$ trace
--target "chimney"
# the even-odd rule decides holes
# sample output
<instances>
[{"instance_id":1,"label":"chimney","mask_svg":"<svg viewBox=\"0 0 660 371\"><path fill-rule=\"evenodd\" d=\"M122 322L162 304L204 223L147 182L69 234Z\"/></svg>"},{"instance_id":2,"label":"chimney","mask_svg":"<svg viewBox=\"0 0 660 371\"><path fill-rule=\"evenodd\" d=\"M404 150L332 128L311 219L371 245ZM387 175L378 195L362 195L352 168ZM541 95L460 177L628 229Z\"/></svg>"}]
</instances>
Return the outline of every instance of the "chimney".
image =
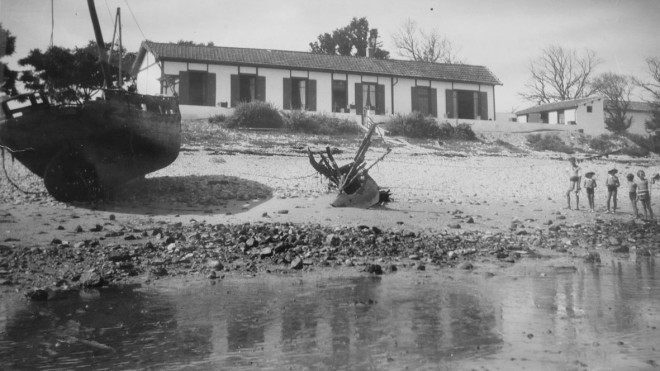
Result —
<instances>
[{"instance_id":1,"label":"chimney","mask_svg":"<svg viewBox=\"0 0 660 371\"><path fill-rule=\"evenodd\" d=\"M375 36L373 36L369 38L366 56L368 58L374 58L375 56L376 45L377 41Z\"/></svg>"}]
</instances>

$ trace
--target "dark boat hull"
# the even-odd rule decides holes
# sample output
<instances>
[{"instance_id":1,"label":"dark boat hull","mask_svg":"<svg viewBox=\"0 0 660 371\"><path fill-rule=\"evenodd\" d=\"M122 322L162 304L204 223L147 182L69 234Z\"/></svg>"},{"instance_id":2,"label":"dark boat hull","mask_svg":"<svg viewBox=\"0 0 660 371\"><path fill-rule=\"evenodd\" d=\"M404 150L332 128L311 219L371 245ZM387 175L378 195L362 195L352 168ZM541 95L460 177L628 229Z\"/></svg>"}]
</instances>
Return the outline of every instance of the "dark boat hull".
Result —
<instances>
[{"instance_id":1,"label":"dark boat hull","mask_svg":"<svg viewBox=\"0 0 660 371\"><path fill-rule=\"evenodd\" d=\"M79 106L50 106L47 101L30 98L33 104L8 113L9 109L3 102L5 117L0 124L0 143L13 151L13 155L34 174L43 177L48 191L57 198L65 201L94 198L104 190L109 190L128 181L168 166L178 157L181 141L181 119L177 98L148 96L120 91L107 90L103 100L91 101Z\"/></svg>"}]
</instances>

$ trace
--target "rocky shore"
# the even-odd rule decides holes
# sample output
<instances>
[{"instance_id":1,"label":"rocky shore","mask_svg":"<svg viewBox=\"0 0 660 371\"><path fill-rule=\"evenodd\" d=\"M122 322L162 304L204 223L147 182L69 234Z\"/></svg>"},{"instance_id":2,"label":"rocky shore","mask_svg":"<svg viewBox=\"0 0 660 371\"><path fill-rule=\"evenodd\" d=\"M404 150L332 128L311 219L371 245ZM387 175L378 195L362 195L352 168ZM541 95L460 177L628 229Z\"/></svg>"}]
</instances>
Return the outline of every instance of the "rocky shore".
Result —
<instances>
[{"instance_id":1,"label":"rocky shore","mask_svg":"<svg viewBox=\"0 0 660 371\"><path fill-rule=\"evenodd\" d=\"M660 252L660 232L655 222L632 219L627 199L620 196L621 209L615 214L602 213L603 200L597 201L598 213L564 209L565 161L542 154L488 156L478 152L451 156L441 148L414 146L395 148L392 155L370 172L379 185L392 190L394 203L368 210L330 208L326 182L316 176L296 144L286 153L267 153L187 146L173 165L118 191L113 199L93 204L68 205L57 202L45 193L39 179L16 164L7 165L10 179L29 194L14 189L3 175L0 180L0 293L23 294L34 300L47 300L60 290L191 276L214 280L229 274L294 274L325 269L348 268L369 274L387 274L397 270L476 269L486 265L502 270L522 259L542 259L559 254L597 264L603 254L633 254L637 256L657 256ZM623 158L588 162L582 165L604 175L609 167L618 166L621 173L651 167L654 161ZM336 156L341 164L351 159L351 153ZM383 152L376 148L372 157L378 157Z\"/></svg>"}]
</instances>

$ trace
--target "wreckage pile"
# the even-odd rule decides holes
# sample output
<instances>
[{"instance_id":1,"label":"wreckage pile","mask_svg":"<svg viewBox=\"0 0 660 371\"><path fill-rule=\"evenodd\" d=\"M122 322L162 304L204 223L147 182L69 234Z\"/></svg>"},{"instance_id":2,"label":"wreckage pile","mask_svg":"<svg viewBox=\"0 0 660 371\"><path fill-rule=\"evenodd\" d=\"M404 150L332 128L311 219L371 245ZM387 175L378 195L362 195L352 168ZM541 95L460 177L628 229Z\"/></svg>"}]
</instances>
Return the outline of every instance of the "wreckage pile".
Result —
<instances>
[{"instance_id":1,"label":"wreckage pile","mask_svg":"<svg viewBox=\"0 0 660 371\"><path fill-rule=\"evenodd\" d=\"M466 231L459 234L382 230L376 226L358 226L335 228L312 224L268 223L231 225L194 222L186 226L179 223L140 227L124 226L118 229L97 225L92 228L99 238L76 241L53 240L47 247L15 248L3 245L0 249L0 283L6 287L40 288L27 293L34 299L45 299L43 287L50 287L49 291L81 287L91 287L131 281L131 277L154 280L164 276L203 275L211 279L220 278L225 272L248 273L284 273L321 268L346 267L379 274L405 269L425 270L429 267L457 267L472 269L483 261L510 265L522 258L539 257L546 249L573 254L590 262L599 261L601 252L635 253L639 256L647 256L660 253L660 228L655 224L604 222L586 226L553 225L551 229L539 229L534 233L522 234L514 230L504 233Z\"/></svg>"},{"instance_id":2,"label":"wreckage pile","mask_svg":"<svg viewBox=\"0 0 660 371\"><path fill-rule=\"evenodd\" d=\"M332 206L339 207L345 207L368 208L380 203L385 203L390 201L390 190L385 190L381 191L375 181L369 176L368 171L392 151L388 146L386 153L369 166L366 165L365 157L371 143L371 139L377 127L376 123L372 122L360 145L352 162L343 166L339 167L333 157L331 150L327 147L325 153L319 151L320 163L316 160L312 151L308 149L308 154L311 165L316 171L327 178L338 191L338 197L332 202Z\"/></svg>"}]
</instances>

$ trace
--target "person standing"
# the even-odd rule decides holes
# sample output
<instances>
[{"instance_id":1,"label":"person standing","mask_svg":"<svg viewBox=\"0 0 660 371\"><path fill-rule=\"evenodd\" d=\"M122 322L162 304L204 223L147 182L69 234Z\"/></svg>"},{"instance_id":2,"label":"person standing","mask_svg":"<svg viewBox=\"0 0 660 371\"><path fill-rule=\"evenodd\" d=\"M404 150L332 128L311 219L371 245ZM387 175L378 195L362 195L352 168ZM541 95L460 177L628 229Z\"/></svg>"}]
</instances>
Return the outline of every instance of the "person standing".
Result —
<instances>
[{"instance_id":1,"label":"person standing","mask_svg":"<svg viewBox=\"0 0 660 371\"><path fill-rule=\"evenodd\" d=\"M650 197L650 185L648 181L645 177L645 173L642 169L637 172L638 179L636 183L637 183L637 198L640 202L644 210L645 219L649 221L649 215L651 220L654 219L653 213L651 208Z\"/></svg>"},{"instance_id":2,"label":"person standing","mask_svg":"<svg viewBox=\"0 0 660 371\"><path fill-rule=\"evenodd\" d=\"M590 171L585 174L585 179L583 185L586 191L587 196L590 209L590 212L595 212L595 205L594 198L595 188L597 187L596 180L592 177L595 173Z\"/></svg>"},{"instance_id":3,"label":"person standing","mask_svg":"<svg viewBox=\"0 0 660 371\"><path fill-rule=\"evenodd\" d=\"M630 172L627 176L629 194L629 198L631 202L633 211L633 217L638 219L639 215L637 204L637 185L635 181L634 180L634 175Z\"/></svg>"},{"instance_id":4,"label":"person standing","mask_svg":"<svg viewBox=\"0 0 660 371\"><path fill-rule=\"evenodd\" d=\"M614 168L608 171L608 177L606 183L608 193L607 204L606 203L607 209L606 213L612 213L616 212L617 206L617 192L620 185L619 179L616 175L617 169ZM611 201L614 207L610 210Z\"/></svg>"},{"instance_id":5,"label":"person standing","mask_svg":"<svg viewBox=\"0 0 660 371\"><path fill-rule=\"evenodd\" d=\"M568 160L571 166L568 169L570 185L566 192L567 202L567 208L571 210L571 199L570 195L573 191L575 193L576 205L576 210L579 210L579 203L580 181L581 179L580 174L581 168L577 164L575 157L570 157Z\"/></svg>"}]
</instances>

